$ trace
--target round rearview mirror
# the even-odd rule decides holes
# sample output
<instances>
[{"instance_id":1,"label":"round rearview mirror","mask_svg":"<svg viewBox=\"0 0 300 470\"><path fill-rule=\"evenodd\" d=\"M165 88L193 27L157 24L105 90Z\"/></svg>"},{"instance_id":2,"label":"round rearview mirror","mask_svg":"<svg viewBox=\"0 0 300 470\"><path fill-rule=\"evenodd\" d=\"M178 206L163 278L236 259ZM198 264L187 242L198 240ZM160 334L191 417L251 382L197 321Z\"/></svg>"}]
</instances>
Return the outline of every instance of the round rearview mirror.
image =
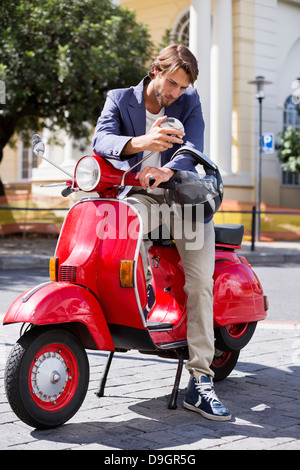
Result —
<instances>
[{"instance_id":1,"label":"round rearview mirror","mask_svg":"<svg viewBox=\"0 0 300 470\"><path fill-rule=\"evenodd\" d=\"M168 117L162 122L160 127L167 127L174 128L178 130L184 131L184 127L180 120L176 119L178 118Z\"/></svg>"},{"instance_id":2,"label":"round rearview mirror","mask_svg":"<svg viewBox=\"0 0 300 470\"><path fill-rule=\"evenodd\" d=\"M37 134L34 134L32 138L32 148L35 154L40 157L43 157L45 152L45 146L43 141L41 137Z\"/></svg>"}]
</instances>

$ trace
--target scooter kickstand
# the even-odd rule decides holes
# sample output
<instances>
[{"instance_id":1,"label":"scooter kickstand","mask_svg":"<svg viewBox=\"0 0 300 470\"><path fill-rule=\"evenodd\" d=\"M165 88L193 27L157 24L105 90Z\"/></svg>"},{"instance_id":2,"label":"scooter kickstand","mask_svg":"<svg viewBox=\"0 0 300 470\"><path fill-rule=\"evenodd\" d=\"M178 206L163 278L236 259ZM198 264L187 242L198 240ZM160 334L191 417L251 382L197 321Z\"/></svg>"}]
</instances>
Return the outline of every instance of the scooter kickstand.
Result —
<instances>
[{"instance_id":1,"label":"scooter kickstand","mask_svg":"<svg viewBox=\"0 0 300 470\"><path fill-rule=\"evenodd\" d=\"M114 355L114 351L111 351L109 354L107 361L102 378L101 378L99 386L97 392L95 392L95 395L99 397L103 397L104 395L104 391L108 374L111 364Z\"/></svg>"},{"instance_id":2,"label":"scooter kickstand","mask_svg":"<svg viewBox=\"0 0 300 470\"><path fill-rule=\"evenodd\" d=\"M183 364L184 358L183 353L180 351L176 351L176 352L178 359L178 365L174 384L170 400L168 405L168 409L177 409L177 398L180 381L182 373Z\"/></svg>"}]
</instances>

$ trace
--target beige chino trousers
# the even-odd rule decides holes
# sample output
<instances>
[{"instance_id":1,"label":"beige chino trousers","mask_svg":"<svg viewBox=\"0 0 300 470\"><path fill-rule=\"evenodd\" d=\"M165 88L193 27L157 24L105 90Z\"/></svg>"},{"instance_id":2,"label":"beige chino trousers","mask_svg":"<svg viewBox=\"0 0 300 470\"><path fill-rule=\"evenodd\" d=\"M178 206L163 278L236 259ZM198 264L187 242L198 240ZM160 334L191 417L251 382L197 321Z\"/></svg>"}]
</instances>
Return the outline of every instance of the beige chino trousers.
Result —
<instances>
[{"instance_id":1,"label":"beige chino trousers","mask_svg":"<svg viewBox=\"0 0 300 470\"><path fill-rule=\"evenodd\" d=\"M211 377L215 375L210 368L214 355L213 303L213 278L215 258L215 243L214 224L213 220L207 223L201 223L197 230L202 230L201 237L201 247L192 245L184 230L182 230L180 236L176 237L176 229L173 233L174 225L174 220L172 216L170 230L182 261L185 274L185 284L184 289L187 296L187 337L189 358L185 365L190 374L198 379L201 374ZM130 201L141 214L144 224L144 233L148 233L150 226L152 231L157 228L152 225L153 217L149 221L149 215L154 213L156 209L159 211L160 223L165 222L161 204L165 204L164 195L156 195L142 191L136 191L132 189L128 195ZM144 261L146 259L145 250L143 246L141 252ZM148 221L145 221L145 213L148 214ZM157 216L153 218L158 220Z\"/></svg>"}]
</instances>

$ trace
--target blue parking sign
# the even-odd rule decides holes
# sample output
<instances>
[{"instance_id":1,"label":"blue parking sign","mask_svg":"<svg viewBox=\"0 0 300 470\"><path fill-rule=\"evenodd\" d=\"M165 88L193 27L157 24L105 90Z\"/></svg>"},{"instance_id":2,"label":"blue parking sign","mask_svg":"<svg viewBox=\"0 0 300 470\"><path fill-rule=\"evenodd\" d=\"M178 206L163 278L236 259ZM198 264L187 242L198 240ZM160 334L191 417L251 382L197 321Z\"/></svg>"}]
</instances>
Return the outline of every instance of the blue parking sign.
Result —
<instances>
[{"instance_id":1,"label":"blue parking sign","mask_svg":"<svg viewBox=\"0 0 300 470\"><path fill-rule=\"evenodd\" d=\"M265 153L273 153L274 151L274 134L272 133L264 133L262 136L262 152Z\"/></svg>"}]
</instances>

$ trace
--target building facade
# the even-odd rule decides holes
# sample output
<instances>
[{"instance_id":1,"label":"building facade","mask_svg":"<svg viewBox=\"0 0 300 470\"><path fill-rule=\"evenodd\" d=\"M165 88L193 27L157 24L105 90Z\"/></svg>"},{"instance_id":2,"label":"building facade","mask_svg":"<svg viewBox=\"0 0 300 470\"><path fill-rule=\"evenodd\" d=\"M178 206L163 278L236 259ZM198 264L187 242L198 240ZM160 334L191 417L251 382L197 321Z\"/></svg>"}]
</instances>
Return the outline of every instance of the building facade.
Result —
<instances>
[{"instance_id":1,"label":"building facade","mask_svg":"<svg viewBox=\"0 0 300 470\"><path fill-rule=\"evenodd\" d=\"M259 141L259 109L255 85L248 83L261 75L271 84L265 85L265 97L262 102L262 132L271 134L275 138L289 123L300 129L300 123L297 105L299 101L300 78L300 0L120 0L115 2L135 11L137 20L147 25L153 40L158 47L162 42L162 38L168 33L172 42L182 41L188 45L198 60L200 73L195 85L199 91L206 125L205 132L205 153L219 165L224 182L226 199L255 203L257 196ZM300 208L300 175L282 171L277 155L275 151L262 154L262 201L269 205L296 208ZM24 148L19 138L18 151L14 153L7 148L1 168L2 179L7 183L32 182L35 192L41 181L51 181L55 170L45 170L43 162L38 167L30 150ZM72 140L66 138L64 149L48 149L57 162L72 168L79 156L78 151L74 152Z\"/></svg>"},{"instance_id":2,"label":"building facade","mask_svg":"<svg viewBox=\"0 0 300 470\"><path fill-rule=\"evenodd\" d=\"M171 41L182 41L188 45L198 59L200 74L196 85L200 94L206 126L205 135L205 151L218 165L221 170L226 190L225 194L227 199L252 202L256 201L259 149L259 109L255 86L248 83L258 76L263 76L272 83L265 86L265 97L263 101L262 122L262 132L274 134L274 140L289 122L294 124L296 128L300 128L300 122L296 107L298 98L293 96L300 86L297 80L300 76L300 1L266 0L203 0L157 1L123 0L121 4L136 11L138 20L148 25L154 41L158 45L166 31L170 31ZM262 201L270 205L300 208L300 177L282 171L276 152L262 154Z\"/></svg>"}]
</instances>

